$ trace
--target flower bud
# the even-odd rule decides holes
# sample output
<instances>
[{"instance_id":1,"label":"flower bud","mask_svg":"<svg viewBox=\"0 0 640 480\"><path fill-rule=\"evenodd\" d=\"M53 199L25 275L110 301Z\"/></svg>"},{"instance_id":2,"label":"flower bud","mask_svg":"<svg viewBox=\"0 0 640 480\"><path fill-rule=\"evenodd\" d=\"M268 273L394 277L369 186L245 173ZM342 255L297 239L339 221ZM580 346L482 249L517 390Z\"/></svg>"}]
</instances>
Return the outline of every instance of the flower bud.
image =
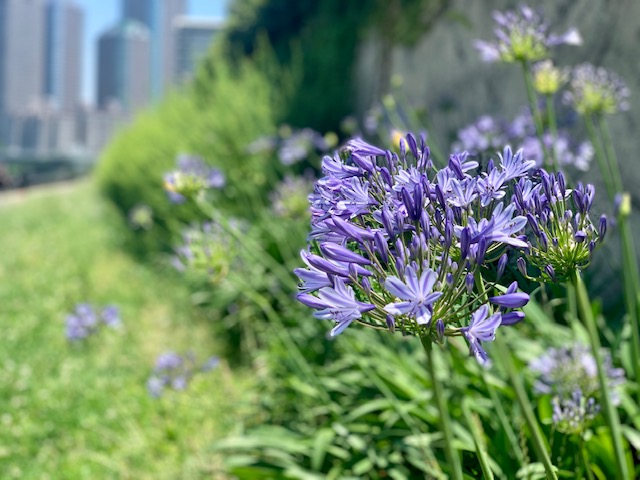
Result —
<instances>
[{"instance_id":1,"label":"flower bud","mask_svg":"<svg viewBox=\"0 0 640 480\"><path fill-rule=\"evenodd\" d=\"M395 320L393 316L389 315L387 315L386 318L386 323L391 333L395 333Z\"/></svg>"},{"instance_id":2,"label":"flower bud","mask_svg":"<svg viewBox=\"0 0 640 480\"><path fill-rule=\"evenodd\" d=\"M517 267L519 271L523 276L528 277L527 272L526 262L524 258L523 257L519 257L516 262Z\"/></svg>"},{"instance_id":3,"label":"flower bud","mask_svg":"<svg viewBox=\"0 0 640 480\"><path fill-rule=\"evenodd\" d=\"M470 295L473 291L474 283L475 283L473 274L472 273L468 273L465 278L465 284L468 292Z\"/></svg>"},{"instance_id":4,"label":"flower bud","mask_svg":"<svg viewBox=\"0 0 640 480\"><path fill-rule=\"evenodd\" d=\"M500 258L498 262L498 264L496 278L498 280L501 278L504 273L508 261L508 257L506 253L504 253Z\"/></svg>"},{"instance_id":5,"label":"flower bud","mask_svg":"<svg viewBox=\"0 0 640 480\"><path fill-rule=\"evenodd\" d=\"M606 233L607 229L607 220L606 215L603 214L600 218L599 225L599 236L598 240L601 241L605 238Z\"/></svg>"}]
</instances>

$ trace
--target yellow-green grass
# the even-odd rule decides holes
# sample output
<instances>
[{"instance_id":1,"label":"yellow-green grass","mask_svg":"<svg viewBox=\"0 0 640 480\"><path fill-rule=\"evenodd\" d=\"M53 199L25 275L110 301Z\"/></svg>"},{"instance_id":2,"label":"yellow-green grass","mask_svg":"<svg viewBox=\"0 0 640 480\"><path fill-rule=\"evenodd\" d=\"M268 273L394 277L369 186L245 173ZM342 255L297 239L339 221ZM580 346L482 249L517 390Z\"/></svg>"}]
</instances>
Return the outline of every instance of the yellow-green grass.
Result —
<instances>
[{"instance_id":1,"label":"yellow-green grass","mask_svg":"<svg viewBox=\"0 0 640 480\"><path fill-rule=\"evenodd\" d=\"M114 213L98 195L90 181L25 195L0 198L0 478L75 479L216 478L216 463L208 453L208 446L232 428L242 390L223 362L216 371L196 376L186 392L171 392L160 399L149 398L145 384L158 354L168 350L193 351L202 359L216 353L216 344L206 319L193 314L189 292L172 270L140 264L118 249L118 236L110 227ZM95 336L78 344L70 344L65 337L65 314L81 301L99 305L114 304L120 307L123 323L121 330L104 329Z\"/></svg>"}]
</instances>

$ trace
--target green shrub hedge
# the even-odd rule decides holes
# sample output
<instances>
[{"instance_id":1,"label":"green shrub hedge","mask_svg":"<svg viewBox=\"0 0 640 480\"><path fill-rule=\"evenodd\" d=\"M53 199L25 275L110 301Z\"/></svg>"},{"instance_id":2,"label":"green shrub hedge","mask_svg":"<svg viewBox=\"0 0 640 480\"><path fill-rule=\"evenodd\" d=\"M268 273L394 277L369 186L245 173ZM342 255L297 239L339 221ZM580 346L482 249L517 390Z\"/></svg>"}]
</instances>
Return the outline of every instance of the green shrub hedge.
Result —
<instances>
[{"instance_id":1,"label":"green shrub hedge","mask_svg":"<svg viewBox=\"0 0 640 480\"><path fill-rule=\"evenodd\" d=\"M224 172L227 182L220 206L233 215L247 216L247 199L267 199L268 178L276 171L273 157L267 153L247 154L247 145L258 137L275 133L280 116L279 112L290 78L281 74L282 89L274 90L271 86L273 68L267 68L269 54L257 60L239 62L232 67L221 59L217 62L208 62L209 68L200 70L195 83L199 88L189 87L170 95L157 106L139 115L130 126L119 133L105 151L98 166L97 175L101 189L120 211L125 222L131 209L140 204L148 205L153 211L154 225L150 230L133 232L134 236L128 236L128 244L135 252L149 254L169 247L172 237L184 222L193 219L195 214L191 207L171 205L161 187L164 173L174 168L177 154L186 153L201 156L206 162L219 168ZM212 50L212 58L218 55Z\"/></svg>"}]
</instances>

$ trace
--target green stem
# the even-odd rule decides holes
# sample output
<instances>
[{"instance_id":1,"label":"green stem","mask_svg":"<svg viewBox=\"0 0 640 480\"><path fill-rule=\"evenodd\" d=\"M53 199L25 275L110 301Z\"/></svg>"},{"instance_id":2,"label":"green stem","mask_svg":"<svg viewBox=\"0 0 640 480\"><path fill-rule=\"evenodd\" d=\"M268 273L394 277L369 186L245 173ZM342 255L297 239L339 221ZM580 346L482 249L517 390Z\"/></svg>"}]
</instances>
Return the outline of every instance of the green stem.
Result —
<instances>
[{"instance_id":1,"label":"green stem","mask_svg":"<svg viewBox=\"0 0 640 480\"><path fill-rule=\"evenodd\" d=\"M546 95L546 109L548 125L552 140L551 151L551 156L553 160L553 165L556 172L560 170L555 146L558 139L558 132L555 112L555 108L552 95Z\"/></svg>"},{"instance_id":2,"label":"green stem","mask_svg":"<svg viewBox=\"0 0 640 480\"><path fill-rule=\"evenodd\" d=\"M542 147L544 158L543 166L550 171L554 171L554 165L545 143L544 140L544 129L542 116L537 101L531 71L527 62L521 62L525 83L526 90L529 103L534 121L538 138Z\"/></svg>"},{"instance_id":3,"label":"green stem","mask_svg":"<svg viewBox=\"0 0 640 480\"><path fill-rule=\"evenodd\" d=\"M607 380L606 372L603 365L600 340L597 327L585 285L578 271L577 270L573 278L576 290L579 309L588 330L593 356L596 362L598 376L600 384L600 391L602 404L606 419L609 426L612 438L618 474L616 478L622 479L626 479L630 478L624 452L622 433L618 413L612 402Z\"/></svg>"},{"instance_id":4,"label":"green stem","mask_svg":"<svg viewBox=\"0 0 640 480\"><path fill-rule=\"evenodd\" d=\"M638 295L640 292L640 279L638 278L637 259L632 234L627 221L627 217L620 215L618 221L622 246L622 254L623 260L622 265L625 305L628 313L631 326L632 337L633 369L636 382L640 381L640 331ZM640 403L640 397L639 395L638 400ZM640 395L640 391L636 393Z\"/></svg>"},{"instance_id":5,"label":"green stem","mask_svg":"<svg viewBox=\"0 0 640 480\"><path fill-rule=\"evenodd\" d=\"M638 297L640 290L640 276L635 248L634 239L628 223L628 212L621 212L618 219L622 248L623 261L622 265L625 303L631 325L632 339L633 368L636 381L640 381L640 319ZM611 175L613 184L616 192L623 192L623 186L617 158L607 123L602 117L598 117L598 124L601 136L603 148L599 149L601 155L604 151ZM636 400L640 401L640 391Z\"/></svg>"},{"instance_id":6,"label":"green stem","mask_svg":"<svg viewBox=\"0 0 640 480\"><path fill-rule=\"evenodd\" d=\"M468 402L464 401L462 403L462 411L472 436L477 455L483 474L485 480L493 480L494 476L489 464L489 462L483 438L482 428L479 420L477 414L472 414L468 406Z\"/></svg>"},{"instance_id":7,"label":"green stem","mask_svg":"<svg viewBox=\"0 0 640 480\"><path fill-rule=\"evenodd\" d=\"M427 356L427 362L428 372L431 380L436 401L440 415L442 431L444 436L445 452L450 469L450 475L453 480L462 480L463 478L461 463L457 452L453 444L453 433L451 425L451 421L446 399L445 398L442 386L435 372L433 348L432 340L425 336L421 336L420 339Z\"/></svg>"},{"instance_id":8,"label":"green stem","mask_svg":"<svg viewBox=\"0 0 640 480\"><path fill-rule=\"evenodd\" d=\"M571 283L566 283L567 295L566 293L567 303L567 307L566 309L570 319L574 320L578 318L577 310L576 295L575 289Z\"/></svg>"},{"instance_id":9,"label":"green stem","mask_svg":"<svg viewBox=\"0 0 640 480\"><path fill-rule=\"evenodd\" d=\"M621 173L611 138L607 122L600 116L598 119L598 124L603 142L605 152L612 177L614 186L617 192L623 192L624 190Z\"/></svg>"},{"instance_id":10,"label":"green stem","mask_svg":"<svg viewBox=\"0 0 640 480\"><path fill-rule=\"evenodd\" d=\"M589 138L594 148L598 164L610 201L614 201L616 193L617 193L611 171L607 164L606 157L602 146L600 142L591 116L587 115L584 118L585 124Z\"/></svg>"},{"instance_id":11,"label":"green stem","mask_svg":"<svg viewBox=\"0 0 640 480\"><path fill-rule=\"evenodd\" d=\"M551 461L548 447L545 441L535 416L528 397L521 377L516 370L511 354L501 342L494 342L499 357L503 361L515 391L517 399L530 432L534 448L538 457L543 464L548 479L557 480L555 469Z\"/></svg>"},{"instance_id":12,"label":"green stem","mask_svg":"<svg viewBox=\"0 0 640 480\"><path fill-rule=\"evenodd\" d=\"M580 457L584 467L587 477L588 480L594 480L593 474L589 465L589 462L585 446L584 445L584 438L582 438L579 447L580 453Z\"/></svg>"}]
</instances>

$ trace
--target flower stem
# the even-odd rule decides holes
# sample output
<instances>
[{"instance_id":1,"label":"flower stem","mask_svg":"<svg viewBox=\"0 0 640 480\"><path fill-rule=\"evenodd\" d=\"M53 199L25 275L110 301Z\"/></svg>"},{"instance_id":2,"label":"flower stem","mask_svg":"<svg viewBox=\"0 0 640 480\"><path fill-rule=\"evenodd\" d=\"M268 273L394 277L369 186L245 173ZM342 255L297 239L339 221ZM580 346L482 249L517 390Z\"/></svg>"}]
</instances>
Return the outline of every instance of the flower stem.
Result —
<instances>
[{"instance_id":1,"label":"flower stem","mask_svg":"<svg viewBox=\"0 0 640 480\"><path fill-rule=\"evenodd\" d=\"M600 116L598 119L598 124L606 156L613 180L613 184L617 192L622 192L624 188L623 185L619 166L611 138L607 122Z\"/></svg>"},{"instance_id":2,"label":"flower stem","mask_svg":"<svg viewBox=\"0 0 640 480\"><path fill-rule=\"evenodd\" d=\"M462 480L463 478L461 463L457 452L453 444L453 433L451 425L451 421L446 399L445 398L442 386L435 372L433 348L433 342L426 336L421 336L420 339L426 354L428 371L431 380L436 401L440 414L442 431L444 436L445 452L450 469L450 475L453 480Z\"/></svg>"},{"instance_id":3,"label":"flower stem","mask_svg":"<svg viewBox=\"0 0 640 480\"><path fill-rule=\"evenodd\" d=\"M622 433L618 413L612 401L610 392L608 388L607 379L602 360L600 340L597 327L585 285L578 271L576 271L573 279L576 291L579 309L588 330L593 356L596 362L597 370L600 386L601 399L606 419L611 433L618 473L616 478L625 479L630 478L624 452Z\"/></svg>"},{"instance_id":4,"label":"flower stem","mask_svg":"<svg viewBox=\"0 0 640 480\"><path fill-rule=\"evenodd\" d=\"M522 379L515 367L511 354L501 342L494 342L500 358L503 361L510 379L513 386L525 420L529 429L534 447L537 455L543 464L548 479L557 480L556 469L553 465L550 458L548 446L544 440L543 436L538 423L536 419L529 399L526 393Z\"/></svg>"},{"instance_id":5,"label":"flower stem","mask_svg":"<svg viewBox=\"0 0 640 480\"><path fill-rule=\"evenodd\" d=\"M528 99L535 125L538 138L539 139L544 156L543 166L550 171L554 171L554 163L549 153L544 140L544 129L542 116L536 98L531 71L527 62L523 61L521 63L525 84Z\"/></svg>"},{"instance_id":6,"label":"flower stem","mask_svg":"<svg viewBox=\"0 0 640 480\"><path fill-rule=\"evenodd\" d=\"M634 375L636 382L640 381L640 325L638 313L638 294L640 291L640 280L638 276L637 259L631 231L628 224L626 216L620 215L618 221L622 246L622 266L625 304L629 317L632 335L631 343L633 358L633 365Z\"/></svg>"},{"instance_id":7,"label":"flower stem","mask_svg":"<svg viewBox=\"0 0 640 480\"><path fill-rule=\"evenodd\" d=\"M584 438L582 438L579 447L580 453L580 457L584 467L586 474L588 480L594 480L593 474L589 465L589 461L587 456L586 449L584 443Z\"/></svg>"},{"instance_id":8,"label":"flower stem","mask_svg":"<svg viewBox=\"0 0 640 480\"><path fill-rule=\"evenodd\" d=\"M628 313L632 334L632 348L634 377L636 381L640 381L640 304L638 300L638 294L640 290L640 277L634 241L628 222L628 212L622 212L618 217L623 260L622 265L625 307ZM600 170L609 194L610 200L614 200L615 194L623 190L620 173L614 148L612 143L607 124L602 118L597 119L601 135L598 137L592 116L586 116L585 121L591 142L594 146ZM640 392L638 392L638 401L640 401Z\"/></svg>"},{"instance_id":9,"label":"flower stem","mask_svg":"<svg viewBox=\"0 0 640 480\"><path fill-rule=\"evenodd\" d=\"M606 157L603 148L599 139L592 119L590 115L585 115L584 118L585 124L589 138L595 150L596 158L610 201L614 201L616 193L616 190L611 171L607 163Z\"/></svg>"},{"instance_id":10,"label":"flower stem","mask_svg":"<svg viewBox=\"0 0 640 480\"><path fill-rule=\"evenodd\" d=\"M558 139L558 133L554 103L552 95L546 95L546 109L548 125L552 140L550 151L553 162L554 170L559 171L560 169L555 146Z\"/></svg>"}]
</instances>

